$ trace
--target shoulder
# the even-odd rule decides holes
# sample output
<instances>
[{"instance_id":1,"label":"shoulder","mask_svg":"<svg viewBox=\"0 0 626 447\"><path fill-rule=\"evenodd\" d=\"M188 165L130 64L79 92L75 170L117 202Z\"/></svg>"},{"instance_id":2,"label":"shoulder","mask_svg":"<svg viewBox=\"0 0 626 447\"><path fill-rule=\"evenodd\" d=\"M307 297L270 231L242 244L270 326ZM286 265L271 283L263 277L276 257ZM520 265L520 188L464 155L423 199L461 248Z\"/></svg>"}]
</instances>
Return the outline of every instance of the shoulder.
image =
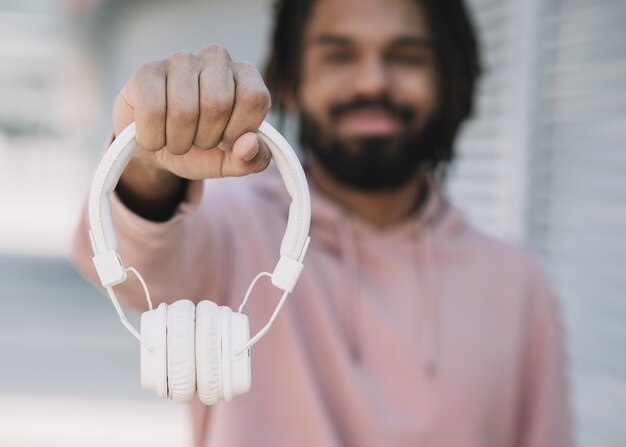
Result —
<instances>
[{"instance_id":1,"label":"shoulder","mask_svg":"<svg viewBox=\"0 0 626 447\"><path fill-rule=\"evenodd\" d=\"M467 220L458 209L452 206L446 218L449 222L444 222L439 232L440 243L442 255L458 263L460 268L467 269L489 280L491 284L525 289L530 294L552 295L552 291L548 277L539 257L523 244L518 242L507 240L489 235Z\"/></svg>"}]
</instances>

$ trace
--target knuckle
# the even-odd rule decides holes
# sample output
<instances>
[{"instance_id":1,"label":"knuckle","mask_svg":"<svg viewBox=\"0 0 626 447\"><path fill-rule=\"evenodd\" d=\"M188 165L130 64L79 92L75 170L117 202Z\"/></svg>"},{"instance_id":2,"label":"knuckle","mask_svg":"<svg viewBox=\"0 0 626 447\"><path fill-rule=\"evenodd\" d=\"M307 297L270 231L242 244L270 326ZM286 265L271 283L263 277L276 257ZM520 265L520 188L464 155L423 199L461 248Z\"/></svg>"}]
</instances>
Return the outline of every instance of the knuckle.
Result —
<instances>
[{"instance_id":1,"label":"knuckle","mask_svg":"<svg viewBox=\"0 0 626 447\"><path fill-rule=\"evenodd\" d=\"M165 145L157 143L153 140L142 140L138 138L137 137L137 142L140 147L149 151L157 151L163 147Z\"/></svg>"},{"instance_id":2,"label":"knuckle","mask_svg":"<svg viewBox=\"0 0 626 447\"><path fill-rule=\"evenodd\" d=\"M257 66L251 62L247 61L242 61L235 63L236 71L239 75L251 80L256 83L263 84L263 77L260 72Z\"/></svg>"},{"instance_id":3,"label":"knuckle","mask_svg":"<svg viewBox=\"0 0 626 447\"><path fill-rule=\"evenodd\" d=\"M145 118L144 119L149 123L155 123L164 122L165 116L165 111L162 106L155 102L148 102L143 105L143 110L141 110L142 114Z\"/></svg>"},{"instance_id":4,"label":"knuckle","mask_svg":"<svg viewBox=\"0 0 626 447\"><path fill-rule=\"evenodd\" d=\"M201 106L202 114L212 120L226 120L230 115L233 105L233 100L227 94L216 94L202 102Z\"/></svg>"},{"instance_id":5,"label":"knuckle","mask_svg":"<svg viewBox=\"0 0 626 447\"><path fill-rule=\"evenodd\" d=\"M136 139L139 146L144 149L151 151L156 151L162 148L165 144L165 140L164 135L156 135L154 134L146 135L142 133L137 133Z\"/></svg>"},{"instance_id":6,"label":"knuckle","mask_svg":"<svg viewBox=\"0 0 626 447\"><path fill-rule=\"evenodd\" d=\"M129 87L136 91L141 91L153 89L158 85L160 85L160 81L163 77L164 70L162 62L147 62L138 67L129 82Z\"/></svg>"},{"instance_id":7,"label":"knuckle","mask_svg":"<svg viewBox=\"0 0 626 447\"><path fill-rule=\"evenodd\" d=\"M242 95L241 99L247 107L265 113L269 111L271 104L270 95L266 88L244 88L241 94Z\"/></svg>"},{"instance_id":8,"label":"knuckle","mask_svg":"<svg viewBox=\"0 0 626 447\"><path fill-rule=\"evenodd\" d=\"M232 60L231 59L230 55L227 49L223 45L212 44L201 49L201 50L197 53L201 55L228 61Z\"/></svg>"},{"instance_id":9,"label":"knuckle","mask_svg":"<svg viewBox=\"0 0 626 447\"><path fill-rule=\"evenodd\" d=\"M174 134L170 135L168 134L166 139L165 144L166 151L175 155L182 155L188 152L191 147L192 142L184 142L180 134Z\"/></svg>"},{"instance_id":10,"label":"knuckle","mask_svg":"<svg viewBox=\"0 0 626 447\"><path fill-rule=\"evenodd\" d=\"M192 54L185 50L178 50L171 54L167 59L169 66L174 65L178 66L183 65L189 65L193 58Z\"/></svg>"},{"instance_id":11,"label":"knuckle","mask_svg":"<svg viewBox=\"0 0 626 447\"><path fill-rule=\"evenodd\" d=\"M248 61L240 61L236 63L240 71L247 73L258 74L258 70L256 66L252 63Z\"/></svg>"},{"instance_id":12,"label":"knuckle","mask_svg":"<svg viewBox=\"0 0 626 447\"><path fill-rule=\"evenodd\" d=\"M161 72L163 64L161 61L152 61L141 64L136 71L135 77L142 77L153 76Z\"/></svg>"},{"instance_id":13,"label":"knuckle","mask_svg":"<svg viewBox=\"0 0 626 447\"><path fill-rule=\"evenodd\" d=\"M186 104L179 104L171 107L171 110L168 111L168 117L177 123L184 125L189 125L194 124L197 120L197 110L194 106Z\"/></svg>"}]
</instances>

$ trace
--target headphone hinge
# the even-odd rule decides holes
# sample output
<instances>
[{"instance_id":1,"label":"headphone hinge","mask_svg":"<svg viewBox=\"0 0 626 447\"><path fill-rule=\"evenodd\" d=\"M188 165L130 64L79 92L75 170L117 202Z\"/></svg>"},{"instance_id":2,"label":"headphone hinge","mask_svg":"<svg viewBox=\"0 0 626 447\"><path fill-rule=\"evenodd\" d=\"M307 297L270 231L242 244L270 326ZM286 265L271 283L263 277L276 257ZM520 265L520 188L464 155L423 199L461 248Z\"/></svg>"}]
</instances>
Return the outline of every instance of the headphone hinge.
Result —
<instances>
[{"instance_id":1,"label":"headphone hinge","mask_svg":"<svg viewBox=\"0 0 626 447\"><path fill-rule=\"evenodd\" d=\"M110 250L106 252L97 254L92 259L103 287L111 287L125 281L127 277L126 271L118 254L115 250Z\"/></svg>"},{"instance_id":2,"label":"headphone hinge","mask_svg":"<svg viewBox=\"0 0 626 447\"><path fill-rule=\"evenodd\" d=\"M271 276L272 284L278 288L291 294L303 268L303 264L293 259L282 255Z\"/></svg>"}]
</instances>

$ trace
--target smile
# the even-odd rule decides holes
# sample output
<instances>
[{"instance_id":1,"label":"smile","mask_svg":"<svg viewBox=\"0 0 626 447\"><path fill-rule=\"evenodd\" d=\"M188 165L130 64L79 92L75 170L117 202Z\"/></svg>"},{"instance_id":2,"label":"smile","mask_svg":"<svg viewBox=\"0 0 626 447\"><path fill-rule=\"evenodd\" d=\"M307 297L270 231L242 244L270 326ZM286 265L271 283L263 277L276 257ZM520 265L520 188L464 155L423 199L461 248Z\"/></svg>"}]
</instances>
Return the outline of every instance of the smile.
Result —
<instances>
[{"instance_id":1,"label":"smile","mask_svg":"<svg viewBox=\"0 0 626 447\"><path fill-rule=\"evenodd\" d=\"M342 134L349 136L372 137L372 136L381 137L395 135L400 131L402 124L401 120L394 114L378 109L371 109L367 110L362 110L347 112L337 121Z\"/></svg>"}]
</instances>

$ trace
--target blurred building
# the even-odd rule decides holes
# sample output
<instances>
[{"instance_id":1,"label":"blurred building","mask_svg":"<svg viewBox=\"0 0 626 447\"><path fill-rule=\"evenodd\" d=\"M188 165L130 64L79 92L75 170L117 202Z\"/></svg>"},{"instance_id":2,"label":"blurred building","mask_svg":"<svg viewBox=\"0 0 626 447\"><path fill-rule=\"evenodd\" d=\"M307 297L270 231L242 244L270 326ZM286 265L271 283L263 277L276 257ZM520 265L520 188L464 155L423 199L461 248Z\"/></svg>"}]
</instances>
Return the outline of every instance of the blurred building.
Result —
<instances>
[{"instance_id":1,"label":"blurred building","mask_svg":"<svg viewBox=\"0 0 626 447\"><path fill-rule=\"evenodd\" d=\"M619 0L469 0L482 40L485 66L475 118L464 128L448 192L477 224L489 232L529 245L541 258L551 275L561 301L567 334L578 442L580 447L619 447L626 438L626 323L626 276L622 273L626 260L626 49L626 2ZM211 42L227 46L234 58L263 63L271 17L271 0L133 0L73 0L60 9L56 1L33 0L0 10L0 119L0 198L12 224L0 223L0 252L60 255L73 227L67 222L74 218L103 139L110 130L110 111L115 95L140 64L183 48L193 51ZM36 218L44 215L51 225L43 230ZM37 223L37 233L31 231L26 222ZM55 187L43 179L62 179ZM53 243L44 244L51 233Z\"/></svg>"},{"instance_id":2,"label":"blurred building","mask_svg":"<svg viewBox=\"0 0 626 447\"><path fill-rule=\"evenodd\" d=\"M483 39L487 71L483 84L477 117L467 128L459 149L461 155L450 191L478 221L500 234L517 239L531 246L541 257L553 280L562 303L567 333L578 441L581 447L624 445L626 438L626 324L626 278L623 268L626 263L626 49L626 1L538 0L472 0L472 4Z\"/></svg>"},{"instance_id":3,"label":"blurred building","mask_svg":"<svg viewBox=\"0 0 626 447\"><path fill-rule=\"evenodd\" d=\"M42 255L60 255L69 242L69 230L74 224L84 192L83 183L89 179L88 161L90 157L85 152L85 137L93 124L97 108L88 98L93 97L90 73L82 69L70 22L56 11L52 2L9 3L0 8L0 202L4 210L0 222L0 252Z\"/></svg>"}]
</instances>

